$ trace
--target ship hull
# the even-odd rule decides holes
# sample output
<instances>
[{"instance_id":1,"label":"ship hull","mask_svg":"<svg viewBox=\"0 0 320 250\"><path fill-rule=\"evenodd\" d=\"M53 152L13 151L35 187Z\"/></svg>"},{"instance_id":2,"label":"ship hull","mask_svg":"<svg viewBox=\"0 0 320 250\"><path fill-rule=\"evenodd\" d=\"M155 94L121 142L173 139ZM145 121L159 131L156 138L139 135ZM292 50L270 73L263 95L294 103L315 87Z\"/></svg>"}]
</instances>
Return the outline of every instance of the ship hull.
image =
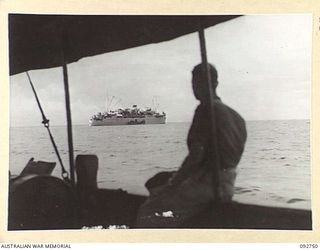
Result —
<instances>
[{"instance_id":1,"label":"ship hull","mask_svg":"<svg viewBox=\"0 0 320 250\"><path fill-rule=\"evenodd\" d=\"M166 117L164 116L159 117L149 116L151 117L136 118L132 118L114 117L110 117L99 120L90 119L89 121L89 125L92 126L107 126L126 125L135 125L154 124L165 124L166 122Z\"/></svg>"}]
</instances>

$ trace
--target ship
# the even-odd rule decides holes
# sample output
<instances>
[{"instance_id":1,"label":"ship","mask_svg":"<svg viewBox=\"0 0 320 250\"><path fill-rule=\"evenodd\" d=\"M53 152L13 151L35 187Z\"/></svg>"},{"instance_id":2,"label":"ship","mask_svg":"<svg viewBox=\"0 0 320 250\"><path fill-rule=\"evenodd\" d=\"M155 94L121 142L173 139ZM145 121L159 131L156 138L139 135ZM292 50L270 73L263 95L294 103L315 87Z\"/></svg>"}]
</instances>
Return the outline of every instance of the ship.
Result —
<instances>
[{"instance_id":1,"label":"ship","mask_svg":"<svg viewBox=\"0 0 320 250\"><path fill-rule=\"evenodd\" d=\"M89 120L89 126L105 126L126 125L132 125L155 124L166 124L166 113L164 112L161 113L151 108L141 109L136 106L138 105L133 105L132 108L127 108L107 111L102 113L100 112L92 116Z\"/></svg>"}]
</instances>

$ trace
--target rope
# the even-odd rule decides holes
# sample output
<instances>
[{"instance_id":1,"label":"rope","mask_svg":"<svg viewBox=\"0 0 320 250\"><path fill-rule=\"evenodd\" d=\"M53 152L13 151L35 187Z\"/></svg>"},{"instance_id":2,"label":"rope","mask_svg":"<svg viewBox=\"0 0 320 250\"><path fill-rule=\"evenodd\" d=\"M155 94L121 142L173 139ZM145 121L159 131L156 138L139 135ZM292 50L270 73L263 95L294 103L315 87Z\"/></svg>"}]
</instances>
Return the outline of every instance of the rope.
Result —
<instances>
[{"instance_id":1,"label":"rope","mask_svg":"<svg viewBox=\"0 0 320 250\"><path fill-rule=\"evenodd\" d=\"M51 141L54 149L59 161L61 167L62 173L61 175L64 180L69 181L68 173L65 169L60 156L57 146L50 130L49 121L46 117L43 110L38 97L35 89L29 74L30 73L26 72L28 79L34 94L39 108L42 116L42 123L47 130Z\"/></svg>"}]
</instances>

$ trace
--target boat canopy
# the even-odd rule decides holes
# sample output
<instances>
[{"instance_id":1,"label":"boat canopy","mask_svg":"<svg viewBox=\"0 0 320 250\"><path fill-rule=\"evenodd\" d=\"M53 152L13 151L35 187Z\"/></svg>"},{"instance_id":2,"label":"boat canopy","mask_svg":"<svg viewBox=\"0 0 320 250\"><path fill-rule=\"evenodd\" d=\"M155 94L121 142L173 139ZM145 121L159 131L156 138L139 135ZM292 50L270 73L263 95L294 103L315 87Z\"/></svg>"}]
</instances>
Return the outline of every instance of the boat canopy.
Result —
<instances>
[{"instance_id":1,"label":"boat canopy","mask_svg":"<svg viewBox=\"0 0 320 250\"><path fill-rule=\"evenodd\" d=\"M151 15L60 15L15 14L9 14L9 43L10 75L21 73L29 70L51 68L78 61L81 58L144 45L166 41L197 31L201 28L206 28L230 20L239 16L236 15L195 16L177 15L171 16Z\"/></svg>"}]
</instances>

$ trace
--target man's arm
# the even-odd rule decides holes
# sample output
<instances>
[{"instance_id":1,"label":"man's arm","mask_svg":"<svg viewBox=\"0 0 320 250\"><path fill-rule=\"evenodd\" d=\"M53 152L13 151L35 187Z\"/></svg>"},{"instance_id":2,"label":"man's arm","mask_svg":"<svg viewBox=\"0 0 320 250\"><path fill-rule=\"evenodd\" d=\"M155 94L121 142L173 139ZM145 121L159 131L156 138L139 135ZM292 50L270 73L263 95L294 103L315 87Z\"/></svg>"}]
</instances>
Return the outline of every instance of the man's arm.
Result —
<instances>
[{"instance_id":1,"label":"man's arm","mask_svg":"<svg viewBox=\"0 0 320 250\"><path fill-rule=\"evenodd\" d=\"M205 145L202 145L199 143L200 144L192 145L191 149L189 149L189 153L182 164L182 165L175 175L174 175L170 181L171 185L176 185L180 183L184 180L189 176L190 176L198 170L204 158L205 152L206 150Z\"/></svg>"}]
</instances>

